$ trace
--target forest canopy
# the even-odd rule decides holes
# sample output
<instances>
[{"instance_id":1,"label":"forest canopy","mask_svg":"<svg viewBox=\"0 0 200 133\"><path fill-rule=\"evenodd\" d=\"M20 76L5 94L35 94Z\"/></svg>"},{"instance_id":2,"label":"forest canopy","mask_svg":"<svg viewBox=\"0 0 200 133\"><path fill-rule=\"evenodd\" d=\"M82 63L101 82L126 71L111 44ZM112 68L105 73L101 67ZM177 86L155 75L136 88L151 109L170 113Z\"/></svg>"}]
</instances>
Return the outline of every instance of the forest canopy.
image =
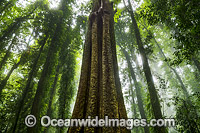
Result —
<instances>
[{"instance_id":1,"label":"forest canopy","mask_svg":"<svg viewBox=\"0 0 200 133\"><path fill-rule=\"evenodd\" d=\"M11 132L28 132L32 133L39 132L57 132L61 133L68 132L124 132L145 133L174 133L183 132L191 133L200 132L200 33L200 0L164 0L0 0L0 124L0 131L4 133ZM175 120L175 127L144 126L134 127L130 130L123 128L95 128L44 127L37 123L34 127L26 127L25 122L26 116L31 114L35 116L39 124L39 118L46 115L52 118L61 119L80 118L85 119L89 116L97 116L102 117L107 115L117 119L124 118L145 119L149 122L152 119L158 119L171 118Z\"/></svg>"}]
</instances>

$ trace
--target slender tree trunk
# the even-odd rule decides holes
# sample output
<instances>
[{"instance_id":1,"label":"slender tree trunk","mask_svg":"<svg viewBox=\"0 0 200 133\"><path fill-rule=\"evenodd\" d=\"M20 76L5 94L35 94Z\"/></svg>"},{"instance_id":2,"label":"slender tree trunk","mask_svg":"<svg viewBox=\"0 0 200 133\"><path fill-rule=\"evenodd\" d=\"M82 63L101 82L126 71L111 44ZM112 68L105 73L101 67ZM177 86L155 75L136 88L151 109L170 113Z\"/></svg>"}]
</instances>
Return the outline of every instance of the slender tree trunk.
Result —
<instances>
[{"instance_id":1,"label":"slender tree trunk","mask_svg":"<svg viewBox=\"0 0 200 133\"><path fill-rule=\"evenodd\" d=\"M30 86L35 74L37 73L37 65L41 54L43 50L43 49L48 37L46 36L41 42L41 46L38 54L34 61L33 66L32 64L31 70L29 74L28 79L21 98L19 102L18 109L17 107L15 122L13 127L13 131L11 132L15 133L16 131L17 125L20 115L21 111L22 111L25 99L27 95L30 90Z\"/></svg>"},{"instance_id":2,"label":"slender tree trunk","mask_svg":"<svg viewBox=\"0 0 200 133\"><path fill-rule=\"evenodd\" d=\"M134 52L135 51L131 51L131 56L136 65L136 74L139 78L143 86L146 86L144 79L144 76L141 74L142 72L139 65L137 58Z\"/></svg>"},{"instance_id":3,"label":"slender tree trunk","mask_svg":"<svg viewBox=\"0 0 200 133\"><path fill-rule=\"evenodd\" d=\"M23 22L27 19L28 19L29 15L30 17L31 15L36 9L35 7L28 15L22 17L16 18L12 24L11 23L5 31L4 29L2 36L0 36L0 50L1 52L4 47L5 47L5 43L4 41L10 38L13 34L14 33L18 30L19 30L20 27Z\"/></svg>"},{"instance_id":4,"label":"slender tree trunk","mask_svg":"<svg viewBox=\"0 0 200 133\"><path fill-rule=\"evenodd\" d=\"M35 96L33 102L31 112L31 114L35 116L37 120L37 123L41 123L39 121L41 117L40 117L42 114L42 102L43 104L45 100L46 99L42 97L49 91L50 84L49 81L50 77L52 74L54 69L56 69L56 60L58 56L58 52L60 51L62 45L65 38L65 34L64 31L66 31L65 28L65 26L68 15L71 15L70 11L71 11L70 5L71 1L63 0L61 2L60 9L62 12L62 14L61 14L56 22L56 27L52 37L51 40L47 55L46 59L41 75L40 80L39 80ZM40 124L36 124L34 127L30 128L28 128L28 132L33 133L40 131L41 127L41 125ZM51 21L53 22L56 21L52 19Z\"/></svg>"},{"instance_id":5,"label":"slender tree trunk","mask_svg":"<svg viewBox=\"0 0 200 133\"><path fill-rule=\"evenodd\" d=\"M4 47L4 41L5 39L10 37L12 34L13 33L18 29L19 29L20 26L22 21L20 20L18 21L17 21L12 24L8 27L9 28L5 30L3 34L0 38L0 42L1 40L0 45L0 50L1 52Z\"/></svg>"},{"instance_id":6,"label":"slender tree trunk","mask_svg":"<svg viewBox=\"0 0 200 133\"><path fill-rule=\"evenodd\" d=\"M73 87L69 85L72 85L69 83L70 84L65 87L62 87L62 90L60 90L61 92L60 91L59 102L59 118L63 119L68 118L69 118L70 104L72 97L67 95L71 95L70 92L71 89L73 89ZM58 132L60 133L64 133L64 127L60 127ZM66 116L67 115L69 116Z\"/></svg>"},{"instance_id":7,"label":"slender tree trunk","mask_svg":"<svg viewBox=\"0 0 200 133\"><path fill-rule=\"evenodd\" d=\"M187 99L189 96L188 92L181 78L177 72L174 68L170 66L168 62L166 62L168 67L169 67L171 71L173 71L177 78L180 84L184 94L186 97ZM167 59L160 46L157 42L155 38L154 37L154 41L155 41L157 46L159 49L161 54L165 59L166 61Z\"/></svg>"},{"instance_id":8,"label":"slender tree trunk","mask_svg":"<svg viewBox=\"0 0 200 133\"><path fill-rule=\"evenodd\" d=\"M186 97L187 99L189 96L189 94L181 78L175 69L171 66L170 65L168 61L167 60L167 59L163 51L162 50L162 49L158 43L154 36L153 37L153 38L156 44L159 49L161 56L165 57L164 58L167 62L166 62L168 67L169 67L172 72L174 72L174 73L176 76L180 84L184 94ZM147 29L145 25L143 25L147 32L150 34L149 30Z\"/></svg>"},{"instance_id":9,"label":"slender tree trunk","mask_svg":"<svg viewBox=\"0 0 200 133\"><path fill-rule=\"evenodd\" d=\"M62 15L58 20L56 24L56 28L54 32L53 36L51 40L47 55L46 59L41 75L40 80L39 80L35 96L33 102L31 112L31 114L35 116L37 120L37 123L39 123L42 104L42 103L45 99L43 97L45 94L45 92L48 92L50 83L48 82L52 73L56 66L56 60L58 53L59 50L60 52L60 46L62 45L63 41L61 37L62 36L63 36L64 15ZM40 131L41 127L41 125L37 124L34 127L30 128L28 128L28 132L33 133ZM65 2L67 1L62 1L61 9L63 12L63 14L65 14L66 5ZM53 19L52 21L54 21Z\"/></svg>"},{"instance_id":10,"label":"slender tree trunk","mask_svg":"<svg viewBox=\"0 0 200 133\"><path fill-rule=\"evenodd\" d=\"M0 72L2 68L6 62L10 55L10 51L13 45L16 38L16 36L15 36L12 41L8 48L8 51L7 49L6 53L3 58L1 62L0 63Z\"/></svg>"},{"instance_id":11,"label":"slender tree trunk","mask_svg":"<svg viewBox=\"0 0 200 133\"><path fill-rule=\"evenodd\" d=\"M116 47L114 35L114 28L113 15L114 15L111 3L107 0L94 0L93 12L90 14L89 21L88 30L85 43L83 57L79 87L76 101L72 116L74 118L87 119L89 115L94 119L96 115L100 119L105 119L105 115L111 118L120 119L122 118L127 119L127 116L123 99L119 77L118 72L117 60L116 55ZM69 133L80 132L131 132L126 129L127 128L117 127L70 127L68 131ZM103 4L102 8L99 6Z\"/></svg>"},{"instance_id":12,"label":"slender tree trunk","mask_svg":"<svg viewBox=\"0 0 200 133\"><path fill-rule=\"evenodd\" d=\"M38 85L35 96L33 102L31 112L31 114L35 116L38 121L36 122L39 123L41 109L41 105L43 98L45 90L47 90L49 86L48 80L53 71L55 64L57 55L58 47L56 41L58 41L58 38L56 37L56 33L60 32L59 31L58 29L62 28L60 26L55 32L54 36L50 45L48 51L45 64L44 65L40 79L38 83ZM28 132L33 133L38 132L40 127L38 123L35 127L29 128L28 127ZM58 25L59 27L59 24Z\"/></svg>"},{"instance_id":13,"label":"slender tree trunk","mask_svg":"<svg viewBox=\"0 0 200 133\"><path fill-rule=\"evenodd\" d=\"M56 72L56 73L53 84L50 90L50 96L49 100L48 107L46 115L50 117L51 119L52 113L52 106L53 98L55 94L56 90L56 87L58 79L60 67L61 66L57 65ZM48 132L49 127L46 127L44 131L44 133Z\"/></svg>"},{"instance_id":14,"label":"slender tree trunk","mask_svg":"<svg viewBox=\"0 0 200 133\"><path fill-rule=\"evenodd\" d=\"M130 0L128 0L129 6L128 6L130 10L129 9L130 16L131 14L132 23L134 28L136 39L136 40L138 47L140 53L142 58L143 64L143 68L147 82L148 86L149 93L150 95L150 99L154 116L155 116L155 119L161 119L163 118L161 110L160 103L158 97L157 92L155 88L151 72L148 61L147 57L145 53L145 50L143 46L141 38L139 29L136 21L135 18L132 7L131 6ZM156 132L161 133L165 133L166 131L167 130L163 127L158 127L156 126L155 128Z\"/></svg>"},{"instance_id":15,"label":"slender tree trunk","mask_svg":"<svg viewBox=\"0 0 200 133\"><path fill-rule=\"evenodd\" d=\"M127 61L128 67L130 71L132 79L133 79L136 91L136 96L138 100L138 106L140 113L142 119L147 119L146 114L145 116L145 111L143 105L144 107L143 102L141 95L141 90L139 85L136 79L136 76L130 60L130 58L127 52L121 47L122 51L124 54ZM145 133L149 133L149 129L147 126L145 127L144 128Z\"/></svg>"},{"instance_id":16,"label":"slender tree trunk","mask_svg":"<svg viewBox=\"0 0 200 133\"><path fill-rule=\"evenodd\" d=\"M155 38L154 34L153 37L153 38L156 44L159 49L160 52L159 52L161 56L163 56L166 61L167 65L170 69L173 73L174 71L174 73L176 76L180 84L184 94L186 97L187 99L189 96L189 94L181 78L177 72L176 69L175 69L171 66L170 65L168 61L167 62L167 58L162 50L162 49L159 44ZM150 31L145 27L147 26L143 25L147 32L150 34Z\"/></svg>"},{"instance_id":17,"label":"slender tree trunk","mask_svg":"<svg viewBox=\"0 0 200 133\"><path fill-rule=\"evenodd\" d=\"M6 77L1 81L0 88L0 95L1 95L2 91L6 85L8 80L15 69L17 69L19 65L20 65L24 58L21 58L23 57L23 53L22 56L19 61L13 65L11 69L8 73ZM1 97L1 96L0 96L0 97Z\"/></svg>"},{"instance_id":18,"label":"slender tree trunk","mask_svg":"<svg viewBox=\"0 0 200 133\"><path fill-rule=\"evenodd\" d=\"M137 119L137 115L136 106L134 105L136 105L135 101L134 97L135 99L135 97L134 93L133 88L130 88L131 92L132 103L133 109L132 107L133 117L135 119ZM131 76L129 74L129 78L131 87L132 87ZM136 133L140 132L139 131L137 127L136 126L135 131Z\"/></svg>"},{"instance_id":19,"label":"slender tree trunk","mask_svg":"<svg viewBox=\"0 0 200 133\"><path fill-rule=\"evenodd\" d=\"M71 113L70 110L72 99L74 95L75 84L74 83L75 67L76 63L75 62L75 58L74 54L71 49L69 49L64 45L62 46L66 47L61 49L64 51L61 51L62 55L60 56L61 64L63 64L62 71L61 70L62 75L60 81L60 88L58 92L59 92L59 97L58 102L59 100L58 113L58 117L62 119L69 118L70 118ZM62 127L57 131L60 133L64 133L66 128ZM68 44L70 44L69 38L68 40ZM65 53L67 54L62 54Z\"/></svg>"}]
</instances>

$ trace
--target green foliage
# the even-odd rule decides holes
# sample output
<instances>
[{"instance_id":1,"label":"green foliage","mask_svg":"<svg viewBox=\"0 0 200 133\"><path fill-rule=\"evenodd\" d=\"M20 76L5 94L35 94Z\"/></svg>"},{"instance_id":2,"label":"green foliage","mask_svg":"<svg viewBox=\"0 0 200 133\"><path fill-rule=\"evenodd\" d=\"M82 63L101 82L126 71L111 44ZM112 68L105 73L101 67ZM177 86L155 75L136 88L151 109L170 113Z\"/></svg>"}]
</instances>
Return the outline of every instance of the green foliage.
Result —
<instances>
[{"instance_id":1,"label":"green foliage","mask_svg":"<svg viewBox=\"0 0 200 133\"><path fill-rule=\"evenodd\" d=\"M7 76L12 67L21 60L20 64L11 74L7 80L0 97L0 132L12 132L20 102L23 97L27 84L28 86L27 93L26 93L17 124L16 132L26 132L27 128L24 124L24 120L27 115L31 113L31 109L37 88L44 70L44 63L49 60L48 70L43 82L44 94L42 95L40 115L46 115L49 101L52 100L51 108L52 109L51 116L54 118L71 118L72 106L75 100L76 89L78 85L79 80L83 46L87 27L89 13L92 11L92 1L80 4L73 0L68 1L62 0L58 7L53 9L50 6L49 0L40 0L30 1L24 0L23 4L16 0L0 0L0 65L0 84ZM158 0L155 2L148 0L143 1L141 5L134 5L142 2L139 0L131 1L133 7L139 7L134 12L141 36L145 51L149 61L155 85L157 89L162 111L165 117L175 117L177 122L176 130L180 132L199 132L200 124L199 116L200 106L199 91L200 73L198 69L198 65L193 64L193 57L199 62L199 24L199 0L188 1L184 0L179 1L163 0ZM131 59L131 63L135 71L137 80L140 88L146 115L149 120L154 117L150 101L150 97L142 69L143 60L138 52L133 26L128 12L123 9L117 9L119 4L123 4L121 0L110 0L116 10L114 15L116 43L120 45L117 49L121 83L128 114L130 118L140 118L133 82L130 78L130 72L127 66L124 54L120 52L121 47L126 50ZM187 101L182 94L181 86L169 67L167 63L174 64L173 68L176 70L189 93L189 98L192 104ZM55 93L52 99L50 99L50 93L54 79L56 75L56 65L60 65ZM56 132L61 128L55 128L49 127L46 132ZM157 42L167 58L162 57L156 43ZM42 133L47 128L40 128ZM140 127L138 131L144 131ZM29 86L28 79L31 79ZM50 48L53 52L48 52ZM153 132L154 128L149 128ZM52 54L50 59L47 57ZM173 129L168 131L175 132ZM62 131L66 131L65 127ZM39 57L40 49L41 54ZM33 73L30 78L31 72ZM41 49L44 43L43 49Z\"/></svg>"},{"instance_id":2,"label":"green foliage","mask_svg":"<svg viewBox=\"0 0 200 133\"><path fill-rule=\"evenodd\" d=\"M121 15L122 10L120 9L118 9L114 16L114 20L117 24L119 18Z\"/></svg>"},{"instance_id":3,"label":"green foliage","mask_svg":"<svg viewBox=\"0 0 200 133\"><path fill-rule=\"evenodd\" d=\"M150 25L154 25L160 23L165 24L171 31L171 38L175 39L179 42L175 47L176 51L174 53L175 57L173 60L173 64L180 64L183 60L190 61L193 56L198 55L199 51L199 38L200 34L199 21L200 15L198 6L199 2L198 0L186 1L182 1L176 0L172 2L173 1L165 0L157 0L159 1L153 3L149 5L144 6L140 11L140 17L143 18L147 19L147 20Z\"/></svg>"},{"instance_id":4,"label":"green foliage","mask_svg":"<svg viewBox=\"0 0 200 133\"><path fill-rule=\"evenodd\" d=\"M117 5L118 4L122 1L120 0L110 0L110 2L112 2Z\"/></svg>"},{"instance_id":5,"label":"green foliage","mask_svg":"<svg viewBox=\"0 0 200 133\"><path fill-rule=\"evenodd\" d=\"M62 63L57 61L59 53L55 52L50 60L50 65L48 66L51 70L47 71L47 75L43 85L45 89L44 98L40 101L42 105L40 115L45 115L48 106L49 88L52 84L53 78L55 74L54 68L57 63L62 64L64 63L66 67L72 68L61 74L69 76L67 78L59 78L58 83L58 89L60 84L65 85L66 81L72 84L68 87L72 89L61 94L67 94L69 101L73 98L74 80L76 60L76 51L80 48L80 44L82 44L82 40L80 36L80 30L73 30L71 29L72 13L71 2L64 1L58 10L50 9L48 0L43 1L37 0L34 2L30 3L26 6L18 4L14 5L15 4L6 7L5 5L10 2L6 2L0 7L0 11L5 8L5 10L0 13L1 20L0 21L4 26L0 25L0 34L1 42L0 49L1 47L0 62L8 52L9 54L2 66L0 79L0 83L7 75L6 71L10 70L13 65L20 61L20 66L13 71L3 91L1 98L0 110L1 124L0 129L4 132L13 130L13 127L16 122L15 119L17 115L17 110L21 110L18 121L16 132L26 132L27 127L23 126L26 115L30 113L35 93L37 89L37 85L43 72L46 58L51 45L54 44L53 50L54 49L60 50L63 45L62 51L64 48L66 54L62 53L68 60L62 60ZM31 76L31 82L27 89L26 87L29 81L27 81L30 77L34 63L36 66L34 72ZM70 112L71 102L66 105L68 113ZM20 109L18 106L22 98L24 102ZM58 92L53 102L55 104L59 96ZM55 107L54 117L58 115L56 108ZM36 63L35 60L40 52L41 54ZM12 43L10 50L6 46ZM44 43L44 48L40 51L40 50L40 49ZM13 0L12 2L17 2ZM23 92L27 91L27 93Z\"/></svg>"},{"instance_id":6,"label":"green foliage","mask_svg":"<svg viewBox=\"0 0 200 133\"><path fill-rule=\"evenodd\" d=\"M177 113L176 114L176 125L177 131L182 132L199 132L200 126L200 117L198 112L200 111L200 102L199 104L200 99L200 95L199 93L195 93L189 98L194 100L192 100L192 106L189 102L189 101L182 99L178 97L174 97Z\"/></svg>"}]
</instances>

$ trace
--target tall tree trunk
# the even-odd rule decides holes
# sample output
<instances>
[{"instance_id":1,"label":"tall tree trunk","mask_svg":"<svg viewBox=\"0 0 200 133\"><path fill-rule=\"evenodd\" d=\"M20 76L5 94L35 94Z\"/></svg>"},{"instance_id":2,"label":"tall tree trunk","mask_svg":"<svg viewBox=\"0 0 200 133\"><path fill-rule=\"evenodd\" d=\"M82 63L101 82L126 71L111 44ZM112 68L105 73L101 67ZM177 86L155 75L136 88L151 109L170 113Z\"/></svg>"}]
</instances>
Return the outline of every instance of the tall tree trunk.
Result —
<instances>
[{"instance_id":1,"label":"tall tree trunk","mask_svg":"<svg viewBox=\"0 0 200 133\"><path fill-rule=\"evenodd\" d=\"M52 106L53 98L55 94L56 90L56 87L58 79L60 67L59 64L56 69L56 73L53 84L50 90L50 96L49 100L48 107L46 115L50 117L51 119L52 113ZM49 127L46 127L44 131L44 133L48 132Z\"/></svg>"},{"instance_id":2,"label":"tall tree trunk","mask_svg":"<svg viewBox=\"0 0 200 133\"><path fill-rule=\"evenodd\" d=\"M13 23L9 26L8 27L5 31L4 30L2 36L0 36L0 42L1 40L0 45L0 51L2 51L2 50L5 46L5 42L4 41L9 38L10 38L13 33L17 30L18 30L21 24L21 20L17 21Z\"/></svg>"},{"instance_id":3,"label":"tall tree trunk","mask_svg":"<svg viewBox=\"0 0 200 133\"><path fill-rule=\"evenodd\" d=\"M6 85L8 80L15 69L17 69L20 64L25 61L25 59L26 55L25 57L26 51L25 53L21 55L20 60L12 66L12 67L5 78L1 81L0 86L0 98L1 96L2 91Z\"/></svg>"},{"instance_id":4,"label":"tall tree trunk","mask_svg":"<svg viewBox=\"0 0 200 133\"><path fill-rule=\"evenodd\" d=\"M58 111L59 109L58 114L59 118L63 119L68 118L70 118L71 113L70 111L70 107L72 100L72 99L74 95L74 89L75 85L74 82L75 68L76 62L75 64L74 52L73 54L72 50L68 50L67 47L62 53L67 53L61 55L61 64L63 64L62 70L62 74L60 82L60 88L58 92L59 92L59 97L58 101L59 101ZM60 133L64 133L66 128L62 127L60 127L58 132ZM68 42L69 44L69 41Z\"/></svg>"},{"instance_id":5,"label":"tall tree trunk","mask_svg":"<svg viewBox=\"0 0 200 133\"><path fill-rule=\"evenodd\" d=\"M147 119L147 117L146 117L144 108L143 101L141 95L141 90L139 85L136 79L136 76L130 60L130 58L127 52L121 47L121 49L124 54L127 61L128 67L130 71L132 79L133 79L135 88L136 90L136 95L138 102L138 106L140 114L142 119ZM144 128L145 133L149 133L149 129L147 126L145 127Z\"/></svg>"},{"instance_id":6,"label":"tall tree trunk","mask_svg":"<svg viewBox=\"0 0 200 133\"><path fill-rule=\"evenodd\" d=\"M90 15L89 20L88 30L84 47L83 59L82 63L81 74L78 92L76 101L72 116L74 118L87 119L89 115L94 119L96 115L100 119L104 119L106 115L110 118L120 119L121 118L127 119L127 116L123 99L119 77L118 72L117 60L116 55L116 47L114 35L114 28L113 15L114 15L111 3L107 0L95 0L92 12L93 11ZM118 127L97 127L99 128L91 127L70 127L68 131L69 133L80 132L129 132L126 128ZM99 6L102 5L103 9Z\"/></svg>"},{"instance_id":7,"label":"tall tree trunk","mask_svg":"<svg viewBox=\"0 0 200 133\"><path fill-rule=\"evenodd\" d=\"M30 90L30 86L33 79L37 72L37 65L41 54L43 50L44 46L46 43L48 37L46 36L43 40L42 38L41 45L41 46L38 54L34 61L33 66L32 64L31 70L28 76L28 81L27 79L26 87L24 88L22 96L19 102L18 108L17 108L15 121L12 132L15 133L17 126L18 120L20 116L21 111L22 111L25 99L27 95Z\"/></svg>"},{"instance_id":8,"label":"tall tree trunk","mask_svg":"<svg viewBox=\"0 0 200 133\"><path fill-rule=\"evenodd\" d=\"M6 62L10 55L10 51L13 45L16 38L16 35L12 40L12 41L9 46L6 52L6 53L3 58L1 62L0 63L0 72L2 68Z\"/></svg>"},{"instance_id":9,"label":"tall tree trunk","mask_svg":"<svg viewBox=\"0 0 200 133\"><path fill-rule=\"evenodd\" d=\"M41 110L42 104L42 102L46 99L42 97L46 94L44 93L49 91L50 84L49 81L51 75L56 68L56 60L58 55L58 51L60 51L60 47L61 47L63 43L63 39L64 31L63 26L65 23L66 11L65 11L67 7L67 1L63 0L61 4L60 11L61 9L63 13L58 19L58 20L56 24L56 28L54 32L49 46L47 55L46 60L44 64L40 79L38 83L38 84L35 96L33 102L31 110L31 114L35 116L37 120L37 123L40 123L39 122ZM41 128L40 124L36 124L34 127L30 128L28 128L28 132L33 133L38 132ZM56 20L52 20L50 21L54 21Z\"/></svg>"},{"instance_id":10,"label":"tall tree trunk","mask_svg":"<svg viewBox=\"0 0 200 133\"><path fill-rule=\"evenodd\" d=\"M10 77L13 71L20 65L20 61L16 63L12 66L12 67L10 71L8 73L6 77L1 81L0 88L0 96L2 92L2 91L6 85L8 80Z\"/></svg>"},{"instance_id":11,"label":"tall tree trunk","mask_svg":"<svg viewBox=\"0 0 200 133\"><path fill-rule=\"evenodd\" d=\"M50 85L49 80L52 74L56 68L56 65L58 54L65 38L65 34L64 31L66 31L65 26L67 19L68 15L71 15L70 10L71 9L70 5L71 1L63 0L61 2L60 9L62 12L62 14L60 14L56 22L56 27L52 36L46 59L41 75L40 80L39 80L35 96L33 102L31 110L31 114L35 116L37 120L37 123L39 123L40 117L42 113L42 104L46 99L42 97L47 93L44 92L49 92ZM40 131L41 127L41 125L40 124L36 124L34 127L30 128L28 128L28 132L33 133ZM55 20L53 19L50 21L54 22Z\"/></svg>"},{"instance_id":12,"label":"tall tree trunk","mask_svg":"<svg viewBox=\"0 0 200 133\"><path fill-rule=\"evenodd\" d=\"M176 69L175 69L171 66L170 65L168 61L167 60L167 58L162 50L162 49L158 43L154 36L153 37L153 38L159 50L162 57L164 57L164 58L167 62L166 62L168 67L169 67L172 72L174 72L174 73L176 76L181 86L183 92L186 98L190 97L189 96L189 94L181 78L177 72ZM147 26L143 25L147 32L150 34L150 31L145 27Z\"/></svg>"},{"instance_id":13,"label":"tall tree trunk","mask_svg":"<svg viewBox=\"0 0 200 133\"><path fill-rule=\"evenodd\" d=\"M8 26L8 28L3 31L1 36L0 37L0 51L2 51L2 50L5 46L5 41L9 39L13 34L14 33L19 30L20 27L25 20L29 18L27 17L30 17L34 11L35 11L37 7L36 6L33 10L32 8L32 11L26 15L22 17L16 18L13 22L13 23Z\"/></svg>"},{"instance_id":14,"label":"tall tree trunk","mask_svg":"<svg viewBox=\"0 0 200 133\"><path fill-rule=\"evenodd\" d=\"M131 16L132 22L134 28L136 40L140 54L142 58L143 64L143 68L147 82L149 92L150 96L150 99L154 116L155 116L155 119L161 119L163 118L161 110L160 103L158 97L157 92L155 88L151 72L148 61L147 57L145 53L145 50L143 46L141 38L139 29L134 15L133 10L131 6L130 0L128 0L129 8L129 10L128 10ZM156 126L155 128L156 132L161 133L165 133L166 131L165 127L158 127Z\"/></svg>"},{"instance_id":15,"label":"tall tree trunk","mask_svg":"<svg viewBox=\"0 0 200 133\"><path fill-rule=\"evenodd\" d=\"M38 121L36 122L39 123L41 109L41 105L43 98L45 90L49 89L49 85L48 81L50 77L50 76L55 68L57 53L58 49L58 44L55 42L59 41L58 38L59 37L55 34L59 33L59 29L61 28L59 23L58 22L58 26L54 34L54 38L53 36L52 41L49 47L46 59L41 75L40 80L39 80L35 96L33 102L31 110L31 114L35 116ZM33 133L38 132L40 127L38 123L35 127L29 128L28 127L28 132Z\"/></svg>"},{"instance_id":16,"label":"tall tree trunk","mask_svg":"<svg viewBox=\"0 0 200 133\"><path fill-rule=\"evenodd\" d=\"M132 107L133 117L135 119L137 119L137 115L136 106L134 105L136 105L135 101L134 97L135 98L134 92L132 86L131 77L129 74L129 78L131 89L130 87L131 93L132 103L133 109ZM137 127L136 126L135 131L136 133L140 132L139 131Z\"/></svg>"},{"instance_id":17,"label":"tall tree trunk","mask_svg":"<svg viewBox=\"0 0 200 133\"><path fill-rule=\"evenodd\" d=\"M177 72L175 68L174 70L174 68L170 66L168 62L166 62L168 67L169 67L171 71L173 71L177 78L180 84L184 94L186 97L187 99L189 96L189 94L181 78ZM157 46L158 46L159 49L161 54L165 59L166 61L167 59L160 46L155 39L154 37L154 39L155 41Z\"/></svg>"},{"instance_id":18,"label":"tall tree trunk","mask_svg":"<svg viewBox=\"0 0 200 133\"><path fill-rule=\"evenodd\" d=\"M134 62L135 62L136 68L136 74L139 78L143 86L146 86L144 79L144 76L141 74L142 72L139 65L136 55L133 49L131 52L131 57Z\"/></svg>"}]
</instances>

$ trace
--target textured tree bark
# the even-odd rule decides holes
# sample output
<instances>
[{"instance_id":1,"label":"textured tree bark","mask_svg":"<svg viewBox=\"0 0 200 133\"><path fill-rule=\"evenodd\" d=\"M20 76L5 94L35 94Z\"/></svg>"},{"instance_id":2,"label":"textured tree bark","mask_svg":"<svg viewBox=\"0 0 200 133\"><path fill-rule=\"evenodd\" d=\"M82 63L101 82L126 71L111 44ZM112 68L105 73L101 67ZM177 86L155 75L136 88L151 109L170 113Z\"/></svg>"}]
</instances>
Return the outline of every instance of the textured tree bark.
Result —
<instances>
[{"instance_id":1,"label":"textured tree bark","mask_svg":"<svg viewBox=\"0 0 200 133\"><path fill-rule=\"evenodd\" d=\"M143 68L147 82L149 94L150 94L150 99L154 116L155 116L155 119L161 119L163 118L162 115L160 104L158 97L157 92L155 88L151 72L148 61L147 57L145 53L145 50L143 46L139 30L137 23L135 19L135 18L132 7L131 6L130 0L128 0L129 6L128 6L130 10L129 9L130 16L131 14L132 23L134 28L136 39L136 40L138 47L140 53L142 58L143 64ZM165 133L166 131L165 127L157 127L156 125L155 130L158 133Z\"/></svg>"},{"instance_id":2,"label":"textured tree bark","mask_svg":"<svg viewBox=\"0 0 200 133\"><path fill-rule=\"evenodd\" d=\"M84 49L80 80L78 92L76 101L72 116L72 119L78 118L81 119L87 119L89 115L94 119L96 115L100 119L104 119L106 115L110 118L120 119L121 118L127 119L127 116L124 103L119 79L117 62L116 53L116 47L115 43L114 32L113 11L111 3L107 0L95 0L93 7L93 11L90 16ZM126 128L118 127L70 127L68 131L69 133L80 132L107 132L129 132ZM100 5L103 5L103 9L102 11Z\"/></svg>"}]
</instances>

